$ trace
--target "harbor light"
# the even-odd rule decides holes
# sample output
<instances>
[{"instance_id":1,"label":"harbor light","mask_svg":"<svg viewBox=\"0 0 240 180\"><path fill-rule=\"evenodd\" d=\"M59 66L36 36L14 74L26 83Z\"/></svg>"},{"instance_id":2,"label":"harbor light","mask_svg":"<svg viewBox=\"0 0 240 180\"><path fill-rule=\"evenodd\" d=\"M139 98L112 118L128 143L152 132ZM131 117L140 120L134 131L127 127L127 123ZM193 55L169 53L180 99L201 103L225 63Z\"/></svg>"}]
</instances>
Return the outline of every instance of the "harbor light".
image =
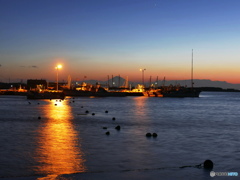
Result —
<instances>
[{"instance_id":1,"label":"harbor light","mask_svg":"<svg viewBox=\"0 0 240 180\"><path fill-rule=\"evenodd\" d=\"M144 71L147 69L140 69L140 70L142 73L142 84L144 87Z\"/></svg>"},{"instance_id":2,"label":"harbor light","mask_svg":"<svg viewBox=\"0 0 240 180\"><path fill-rule=\"evenodd\" d=\"M57 69L61 69L62 67L61 63L60 65L59 63L56 68Z\"/></svg>"},{"instance_id":3,"label":"harbor light","mask_svg":"<svg viewBox=\"0 0 240 180\"><path fill-rule=\"evenodd\" d=\"M59 69L62 69L62 65L60 64L58 64L55 68L57 71L57 86L56 90L58 91L58 75L59 71L58 73Z\"/></svg>"}]
</instances>

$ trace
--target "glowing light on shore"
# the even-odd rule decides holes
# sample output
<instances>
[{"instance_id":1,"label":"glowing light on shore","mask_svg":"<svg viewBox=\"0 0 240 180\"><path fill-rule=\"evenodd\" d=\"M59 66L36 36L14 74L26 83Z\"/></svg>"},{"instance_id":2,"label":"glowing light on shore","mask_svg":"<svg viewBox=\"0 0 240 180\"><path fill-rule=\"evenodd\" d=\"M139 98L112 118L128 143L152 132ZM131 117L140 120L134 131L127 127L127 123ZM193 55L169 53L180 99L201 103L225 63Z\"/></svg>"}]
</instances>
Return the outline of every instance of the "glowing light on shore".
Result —
<instances>
[{"instance_id":1,"label":"glowing light on shore","mask_svg":"<svg viewBox=\"0 0 240 180\"><path fill-rule=\"evenodd\" d=\"M58 73L59 69L62 69L62 65L60 64L58 64L55 68L57 71L57 87L56 88L58 92L58 81L59 71Z\"/></svg>"},{"instance_id":2,"label":"glowing light on shore","mask_svg":"<svg viewBox=\"0 0 240 180\"><path fill-rule=\"evenodd\" d=\"M59 63L56 67L56 69L61 69L62 67L61 63L60 65Z\"/></svg>"}]
</instances>

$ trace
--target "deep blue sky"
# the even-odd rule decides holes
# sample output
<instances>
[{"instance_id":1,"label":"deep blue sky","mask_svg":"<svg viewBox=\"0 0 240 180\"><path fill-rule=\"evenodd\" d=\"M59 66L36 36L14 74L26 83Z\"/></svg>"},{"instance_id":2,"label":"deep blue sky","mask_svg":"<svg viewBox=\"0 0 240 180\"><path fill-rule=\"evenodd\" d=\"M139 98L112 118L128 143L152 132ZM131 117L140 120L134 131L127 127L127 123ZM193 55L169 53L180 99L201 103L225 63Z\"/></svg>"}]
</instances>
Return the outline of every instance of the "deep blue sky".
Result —
<instances>
[{"instance_id":1,"label":"deep blue sky","mask_svg":"<svg viewBox=\"0 0 240 180\"><path fill-rule=\"evenodd\" d=\"M106 80L107 75L114 75L129 76L129 80L141 80L140 68L146 68L145 76L164 76L168 79L190 79L191 52L194 48L194 77L200 79L225 80L231 82L240 83L239 69L240 65L240 26L239 22L240 14L240 0L0 0L0 81L5 81L9 79L44 78L54 80L56 63L63 63L63 68L60 75L62 79L67 79L67 75L71 75L73 79L81 79L84 75L91 79Z\"/></svg>"}]
</instances>

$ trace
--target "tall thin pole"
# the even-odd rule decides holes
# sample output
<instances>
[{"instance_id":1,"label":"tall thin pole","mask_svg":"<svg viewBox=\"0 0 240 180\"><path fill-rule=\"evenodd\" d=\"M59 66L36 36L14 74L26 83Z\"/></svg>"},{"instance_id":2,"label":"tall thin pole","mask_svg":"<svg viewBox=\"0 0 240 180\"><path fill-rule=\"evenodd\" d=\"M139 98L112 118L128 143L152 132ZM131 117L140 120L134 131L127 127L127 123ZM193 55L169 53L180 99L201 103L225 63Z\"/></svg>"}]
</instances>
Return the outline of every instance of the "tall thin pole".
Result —
<instances>
[{"instance_id":1,"label":"tall thin pole","mask_svg":"<svg viewBox=\"0 0 240 180\"><path fill-rule=\"evenodd\" d=\"M118 82L118 88L120 88L120 75L119 73Z\"/></svg>"},{"instance_id":2,"label":"tall thin pole","mask_svg":"<svg viewBox=\"0 0 240 180\"><path fill-rule=\"evenodd\" d=\"M127 75L126 80L125 88L128 88L129 84L128 86L128 77Z\"/></svg>"},{"instance_id":3,"label":"tall thin pole","mask_svg":"<svg viewBox=\"0 0 240 180\"><path fill-rule=\"evenodd\" d=\"M192 50L192 61L191 65L192 63L191 67L192 65L191 70L191 86L193 90L193 83L194 85L193 80L193 48Z\"/></svg>"},{"instance_id":4,"label":"tall thin pole","mask_svg":"<svg viewBox=\"0 0 240 180\"><path fill-rule=\"evenodd\" d=\"M150 76L150 80L149 89L151 86L151 77L153 76Z\"/></svg>"},{"instance_id":5,"label":"tall thin pole","mask_svg":"<svg viewBox=\"0 0 240 180\"><path fill-rule=\"evenodd\" d=\"M62 66L61 64L57 65L55 68L57 71L57 86L56 90L58 91L58 80L59 72L58 72L60 68L61 70Z\"/></svg>"},{"instance_id":6,"label":"tall thin pole","mask_svg":"<svg viewBox=\"0 0 240 180\"><path fill-rule=\"evenodd\" d=\"M144 71L147 69L140 69L142 72L142 83L144 87Z\"/></svg>"},{"instance_id":7,"label":"tall thin pole","mask_svg":"<svg viewBox=\"0 0 240 180\"><path fill-rule=\"evenodd\" d=\"M113 74L112 76L112 88L113 86Z\"/></svg>"},{"instance_id":8,"label":"tall thin pole","mask_svg":"<svg viewBox=\"0 0 240 180\"><path fill-rule=\"evenodd\" d=\"M56 68L57 70L57 88L56 88L58 92L58 67Z\"/></svg>"}]
</instances>

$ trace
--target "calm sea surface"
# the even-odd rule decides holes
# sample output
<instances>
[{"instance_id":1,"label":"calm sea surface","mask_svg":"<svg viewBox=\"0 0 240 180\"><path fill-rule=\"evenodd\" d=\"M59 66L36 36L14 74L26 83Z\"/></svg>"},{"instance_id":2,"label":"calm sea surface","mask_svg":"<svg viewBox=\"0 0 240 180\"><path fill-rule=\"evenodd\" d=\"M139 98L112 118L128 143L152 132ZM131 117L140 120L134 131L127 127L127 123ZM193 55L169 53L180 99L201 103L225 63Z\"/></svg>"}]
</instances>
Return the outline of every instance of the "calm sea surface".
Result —
<instances>
[{"instance_id":1,"label":"calm sea surface","mask_svg":"<svg viewBox=\"0 0 240 180\"><path fill-rule=\"evenodd\" d=\"M240 177L240 93L220 92L202 92L199 98L174 98L120 97L91 98L79 97L67 97L65 101L47 100L28 100L23 96L0 96L0 178L5 179L211 179L208 171L201 168L191 167L179 168L185 166L193 166L201 163L210 158L214 163L213 172L238 172ZM147 132L159 134L156 138L144 136ZM216 177L220 179L237 179L232 177ZM118 125L122 126L119 131L114 128ZM105 135L108 130L111 135ZM89 115L84 113L89 110Z\"/></svg>"}]
</instances>

